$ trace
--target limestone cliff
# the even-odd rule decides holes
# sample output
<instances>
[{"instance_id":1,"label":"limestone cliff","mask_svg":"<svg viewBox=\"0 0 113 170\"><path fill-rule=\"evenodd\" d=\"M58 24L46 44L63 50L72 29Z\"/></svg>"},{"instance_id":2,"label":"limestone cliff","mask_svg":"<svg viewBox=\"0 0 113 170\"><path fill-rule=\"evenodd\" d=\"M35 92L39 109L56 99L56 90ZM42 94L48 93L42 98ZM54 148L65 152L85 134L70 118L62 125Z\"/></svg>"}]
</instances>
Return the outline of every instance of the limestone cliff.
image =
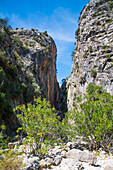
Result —
<instances>
[{"instance_id":1,"label":"limestone cliff","mask_svg":"<svg viewBox=\"0 0 113 170\"><path fill-rule=\"evenodd\" d=\"M7 24L7 20L0 19L0 124L5 122L9 126L10 130L16 128L17 124L16 116L13 112L13 107L19 104L19 105L24 103L33 102L34 96L39 97L45 98L50 101L51 105L57 108L58 96L58 85L56 75L56 52L57 54L56 46L52 38L48 35L46 31L42 33L35 29L27 30L23 29L18 29L12 30L10 26Z\"/></svg>"},{"instance_id":2,"label":"limestone cliff","mask_svg":"<svg viewBox=\"0 0 113 170\"><path fill-rule=\"evenodd\" d=\"M113 95L113 1L109 0L91 0L86 6L81 13L81 15L79 19L79 24L78 29L76 32L76 36L77 40L75 50L73 54L73 60L72 71L70 77L66 80L67 84L66 86L68 91L67 101L67 105L68 109L69 110L73 109L74 104L76 101L76 97L79 95L83 95L86 91L86 87L87 87L89 83L95 83L102 86L106 91Z\"/></svg>"},{"instance_id":3,"label":"limestone cliff","mask_svg":"<svg viewBox=\"0 0 113 170\"><path fill-rule=\"evenodd\" d=\"M23 61L25 70L28 71L33 74L34 79L35 77L36 83L40 86L41 92L41 96L45 98L49 101L50 101L51 105L56 107L57 105L58 96L57 95L58 87L56 75L56 52L57 54L56 46L52 38L48 35L46 31L43 33L39 32L39 31L34 29L30 30L19 29L17 30L12 30L14 36L19 39L22 43L24 48L21 48L18 53L22 60Z\"/></svg>"}]
</instances>

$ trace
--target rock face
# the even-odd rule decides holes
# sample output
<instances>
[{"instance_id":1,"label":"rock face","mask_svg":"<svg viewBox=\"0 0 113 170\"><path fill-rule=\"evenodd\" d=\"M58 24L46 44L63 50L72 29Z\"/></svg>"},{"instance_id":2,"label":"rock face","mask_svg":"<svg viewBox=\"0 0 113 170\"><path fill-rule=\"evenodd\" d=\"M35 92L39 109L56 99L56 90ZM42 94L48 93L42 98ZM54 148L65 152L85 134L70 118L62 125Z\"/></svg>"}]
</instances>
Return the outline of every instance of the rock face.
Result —
<instances>
[{"instance_id":1,"label":"rock face","mask_svg":"<svg viewBox=\"0 0 113 170\"><path fill-rule=\"evenodd\" d=\"M45 98L50 101L51 105L57 108L58 98L59 93L58 90L58 85L56 75L56 52L57 54L56 46L52 38L48 35L46 31L42 33L35 29L27 30L23 29L18 29L12 30L7 24L7 20L0 19L0 124L5 122L12 130L16 129L18 125L17 124L17 119L13 112L13 108L17 105L25 104L34 100L34 96L37 97ZM14 127L15 124L15 128Z\"/></svg>"},{"instance_id":2,"label":"rock face","mask_svg":"<svg viewBox=\"0 0 113 170\"><path fill-rule=\"evenodd\" d=\"M48 36L47 32L42 33L37 30L31 29L33 30L26 30L22 29L20 30L12 30L14 36L20 40L23 43L24 47L24 51L22 47L22 49L20 49L19 53L18 53L22 60L23 60L24 64L26 70L32 73L35 79L37 84L40 86L41 92L41 96L45 98L49 101L51 102L52 106L57 106L57 102L58 98L57 94L58 92L58 87L56 75L56 52L57 54L56 46L53 40L50 36Z\"/></svg>"},{"instance_id":3,"label":"rock face","mask_svg":"<svg viewBox=\"0 0 113 170\"><path fill-rule=\"evenodd\" d=\"M84 94L89 83L96 83L97 85L101 85L106 91L112 95L113 95L113 41L113 1L109 0L91 0L86 6L81 13L81 15L79 19L79 24L78 29L76 32L76 36L77 40L75 50L73 54L73 60L72 71L70 76L66 81L67 85L66 85L68 92L67 100L67 104L68 110L72 110L74 105L74 102L76 102L76 97Z\"/></svg>"}]
</instances>

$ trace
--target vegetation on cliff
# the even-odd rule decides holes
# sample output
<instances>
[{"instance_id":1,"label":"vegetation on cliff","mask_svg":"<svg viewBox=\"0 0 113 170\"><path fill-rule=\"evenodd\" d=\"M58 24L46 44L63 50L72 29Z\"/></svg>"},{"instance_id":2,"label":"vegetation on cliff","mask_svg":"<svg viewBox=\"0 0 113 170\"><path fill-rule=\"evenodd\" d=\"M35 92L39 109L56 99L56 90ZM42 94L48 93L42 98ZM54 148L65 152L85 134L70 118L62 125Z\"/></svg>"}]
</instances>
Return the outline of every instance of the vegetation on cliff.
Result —
<instances>
[{"instance_id":1,"label":"vegetation on cliff","mask_svg":"<svg viewBox=\"0 0 113 170\"><path fill-rule=\"evenodd\" d=\"M105 92L102 88L103 87L93 84L89 84L87 88L87 94L84 96L85 102L76 105L75 110L77 109L79 110L77 112L75 111L74 118L76 126L76 132L80 135L84 136L89 142L91 144L92 148L96 148L98 149L101 147L106 150L110 147L112 146L112 142L113 124L113 96L112 96L108 93Z\"/></svg>"}]
</instances>

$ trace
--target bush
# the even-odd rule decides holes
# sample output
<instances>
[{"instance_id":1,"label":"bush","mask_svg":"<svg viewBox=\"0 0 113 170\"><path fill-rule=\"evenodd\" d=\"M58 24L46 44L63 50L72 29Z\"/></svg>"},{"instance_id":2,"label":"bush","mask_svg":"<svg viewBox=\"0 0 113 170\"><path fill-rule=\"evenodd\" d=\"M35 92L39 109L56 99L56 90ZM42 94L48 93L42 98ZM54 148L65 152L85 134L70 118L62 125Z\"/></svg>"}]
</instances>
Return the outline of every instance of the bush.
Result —
<instances>
[{"instance_id":1,"label":"bush","mask_svg":"<svg viewBox=\"0 0 113 170\"><path fill-rule=\"evenodd\" d=\"M42 102L40 98L36 98L38 99L34 99L34 104L28 104L27 107L25 105L19 106L17 106L14 110L14 111L19 109L20 111L21 109L21 114L17 115L18 118L22 124L22 127L18 128L17 132L21 131L27 134L26 140L24 140L28 143L31 143L31 148L33 142L37 144L37 150L40 152L45 152L45 151L50 144L57 142L59 142L63 136L66 136L71 133L67 130L71 127L70 126L68 122L68 118L66 117L61 123L55 113L55 109L50 107L49 101L48 103L44 98Z\"/></svg>"},{"instance_id":2,"label":"bush","mask_svg":"<svg viewBox=\"0 0 113 170\"><path fill-rule=\"evenodd\" d=\"M0 69L0 87L1 85L4 81L6 75L3 68L1 66Z\"/></svg>"},{"instance_id":3,"label":"bush","mask_svg":"<svg viewBox=\"0 0 113 170\"><path fill-rule=\"evenodd\" d=\"M110 47L106 45L105 45L101 48L104 49L108 49Z\"/></svg>"},{"instance_id":4,"label":"bush","mask_svg":"<svg viewBox=\"0 0 113 170\"><path fill-rule=\"evenodd\" d=\"M46 36L48 36L47 31L44 31L43 35L44 34Z\"/></svg>"},{"instance_id":5,"label":"bush","mask_svg":"<svg viewBox=\"0 0 113 170\"><path fill-rule=\"evenodd\" d=\"M104 3L104 1L102 0L98 2L96 2L95 6L98 7Z\"/></svg>"},{"instance_id":6,"label":"bush","mask_svg":"<svg viewBox=\"0 0 113 170\"><path fill-rule=\"evenodd\" d=\"M6 149L8 144L8 140L6 140L3 134L3 132L4 132L6 128L5 125L1 125L0 130L0 150Z\"/></svg>"},{"instance_id":7,"label":"bush","mask_svg":"<svg viewBox=\"0 0 113 170\"><path fill-rule=\"evenodd\" d=\"M30 29L33 31L35 31L35 29L33 28Z\"/></svg>"},{"instance_id":8,"label":"bush","mask_svg":"<svg viewBox=\"0 0 113 170\"><path fill-rule=\"evenodd\" d=\"M113 2L112 0L109 4L110 9L112 9L113 7Z\"/></svg>"},{"instance_id":9,"label":"bush","mask_svg":"<svg viewBox=\"0 0 113 170\"><path fill-rule=\"evenodd\" d=\"M111 19L106 19L105 22L108 23L112 22L113 20Z\"/></svg>"},{"instance_id":10,"label":"bush","mask_svg":"<svg viewBox=\"0 0 113 170\"><path fill-rule=\"evenodd\" d=\"M97 74L96 70L91 70L91 77L96 78Z\"/></svg>"},{"instance_id":11,"label":"bush","mask_svg":"<svg viewBox=\"0 0 113 170\"><path fill-rule=\"evenodd\" d=\"M78 110L75 114L75 120L76 130L80 136L81 135L84 136L90 143L93 148L98 149L101 147L105 149L110 146L109 140L112 135L113 131L113 113L112 115L113 107L113 96L103 91L102 87L101 87L94 84L89 84L89 85L87 88L87 95L85 95L85 102L79 105L79 112Z\"/></svg>"},{"instance_id":12,"label":"bush","mask_svg":"<svg viewBox=\"0 0 113 170\"><path fill-rule=\"evenodd\" d=\"M90 53L94 51L93 50L92 46L88 46L90 47L88 48Z\"/></svg>"}]
</instances>

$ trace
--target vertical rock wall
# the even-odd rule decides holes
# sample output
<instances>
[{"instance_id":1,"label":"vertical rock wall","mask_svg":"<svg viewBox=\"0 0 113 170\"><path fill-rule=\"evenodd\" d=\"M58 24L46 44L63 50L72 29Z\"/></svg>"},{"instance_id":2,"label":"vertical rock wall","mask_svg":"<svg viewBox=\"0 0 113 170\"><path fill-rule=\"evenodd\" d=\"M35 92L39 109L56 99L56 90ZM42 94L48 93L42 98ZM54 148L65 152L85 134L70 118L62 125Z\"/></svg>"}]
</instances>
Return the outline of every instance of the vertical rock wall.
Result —
<instances>
[{"instance_id":1,"label":"vertical rock wall","mask_svg":"<svg viewBox=\"0 0 113 170\"><path fill-rule=\"evenodd\" d=\"M67 80L67 85L66 85L68 92L67 100L67 104L68 110L72 110L74 106L74 102L76 102L76 97L84 94L89 83L95 83L102 86L106 91L113 95L113 1L109 0L91 0L86 6L81 13L81 15L79 19L79 24L78 29L76 32L77 40L75 50L73 54L73 59L72 72L70 76Z\"/></svg>"},{"instance_id":2,"label":"vertical rock wall","mask_svg":"<svg viewBox=\"0 0 113 170\"><path fill-rule=\"evenodd\" d=\"M12 31L14 36L19 38L22 43L25 47L25 49L24 51L22 47L21 50L20 48L19 55L23 61L25 66L25 70L31 72L36 81L36 83L40 86L41 92L41 96L45 98L49 101L50 101L51 105L57 107L58 97L58 87L56 75L56 55L57 51L56 46L53 40L50 36L47 35L47 32L43 33L41 33L36 30L28 30L20 29L22 30L17 29L19 30L14 30Z\"/></svg>"}]
</instances>

